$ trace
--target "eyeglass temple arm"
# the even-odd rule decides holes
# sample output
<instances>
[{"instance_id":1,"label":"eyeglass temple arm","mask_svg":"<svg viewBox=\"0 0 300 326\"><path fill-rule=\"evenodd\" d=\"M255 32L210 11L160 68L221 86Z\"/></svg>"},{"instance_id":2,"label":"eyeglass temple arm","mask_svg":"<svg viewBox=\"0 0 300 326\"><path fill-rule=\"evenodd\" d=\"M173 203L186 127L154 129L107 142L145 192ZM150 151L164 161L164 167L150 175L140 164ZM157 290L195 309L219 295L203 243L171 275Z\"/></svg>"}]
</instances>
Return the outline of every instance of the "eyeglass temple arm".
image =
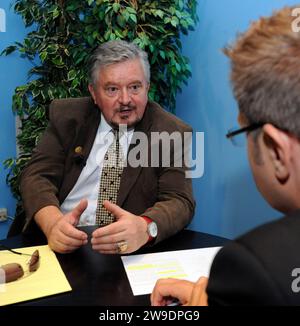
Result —
<instances>
[{"instance_id":1,"label":"eyeglass temple arm","mask_svg":"<svg viewBox=\"0 0 300 326\"><path fill-rule=\"evenodd\" d=\"M249 132L259 128L263 126L265 124L263 123L255 123L250 125L234 131L227 133L226 137L228 138L228 139L245 132Z\"/></svg>"},{"instance_id":2,"label":"eyeglass temple arm","mask_svg":"<svg viewBox=\"0 0 300 326\"><path fill-rule=\"evenodd\" d=\"M7 250L15 254L22 255L32 256L30 254L26 254L24 253L18 252L2 244L0 244L0 248Z\"/></svg>"}]
</instances>

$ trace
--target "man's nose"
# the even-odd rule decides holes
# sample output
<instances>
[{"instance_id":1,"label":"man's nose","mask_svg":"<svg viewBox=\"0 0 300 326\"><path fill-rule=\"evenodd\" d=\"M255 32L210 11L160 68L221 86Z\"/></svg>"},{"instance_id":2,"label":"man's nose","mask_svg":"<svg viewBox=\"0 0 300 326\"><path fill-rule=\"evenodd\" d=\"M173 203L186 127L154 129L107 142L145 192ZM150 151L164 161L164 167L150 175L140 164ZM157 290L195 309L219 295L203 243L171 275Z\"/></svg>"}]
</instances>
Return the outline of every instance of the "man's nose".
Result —
<instances>
[{"instance_id":1,"label":"man's nose","mask_svg":"<svg viewBox=\"0 0 300 326\"><path fill-rule=\"evenodd\" d=\"M121 104L126 105L130 103L131 99L130 100L130 95L127 89L127 88L123 89L122 90L120 96L119 101Z\"/></svg>"}]
</instances>

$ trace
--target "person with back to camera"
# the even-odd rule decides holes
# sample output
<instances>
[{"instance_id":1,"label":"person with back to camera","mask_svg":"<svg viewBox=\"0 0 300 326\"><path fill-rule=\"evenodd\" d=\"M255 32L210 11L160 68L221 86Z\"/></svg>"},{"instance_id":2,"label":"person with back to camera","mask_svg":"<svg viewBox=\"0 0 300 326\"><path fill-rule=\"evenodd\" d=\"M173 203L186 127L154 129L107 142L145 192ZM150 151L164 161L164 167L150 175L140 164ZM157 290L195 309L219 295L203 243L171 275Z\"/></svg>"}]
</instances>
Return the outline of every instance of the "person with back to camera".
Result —
<instances>
[{"instance_id":1,"label":"person with back to camera","mask_svg":"<svg viewBox=\"0 0 300 326\"><path fill-rule=\"evenodd\" d=\"M257 187L272 207L286 214L283 218L259 227L224 246L215 257L211 269L209 279L202 277L195 283L182 280L158 280L151 297L152 305L166 305L170 296L178 298L183 305L300 305L300 283L299 279L300 257L298 250L300 245L300 104L300 34L292 30L293 19L292 8L286 7L267 18L263 18L252 24L248 31L239 37L235 45L226 49L225 52L231 60L232 68L231 77L235 96L239 106L239 121L240 129L228 134L228 139L244 135L247 139L248 157Z\"/></svg>"}]
</instances>

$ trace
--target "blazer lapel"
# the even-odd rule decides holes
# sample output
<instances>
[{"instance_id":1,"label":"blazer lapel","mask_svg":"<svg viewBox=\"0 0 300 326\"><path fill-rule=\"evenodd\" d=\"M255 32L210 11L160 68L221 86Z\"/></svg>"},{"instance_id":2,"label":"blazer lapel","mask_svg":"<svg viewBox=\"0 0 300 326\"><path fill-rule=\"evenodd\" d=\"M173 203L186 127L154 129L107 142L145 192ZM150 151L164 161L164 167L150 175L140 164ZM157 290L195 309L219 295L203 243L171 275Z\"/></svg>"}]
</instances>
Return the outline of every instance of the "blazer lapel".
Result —
<instances>
[{"instance_id":1,"label":"blazer lapel","mask_svg":"<svg viewBox=\"0 0 300 326\"><path fill-rule=\"evenodd\" d=\"M131 189L135 183L141 171L142 167L141 166L135 167L131 167L128 163L123 172L120 187L117 200L117 205L122 206L128 195ZM137 137L135 132L145 132L149 143L150 137L150 128L152 124L151 106L148 104L145 111L144 115L141 121L136 125L134 133L128 151L127 158L131 150L136 146L135 144Z\"/></svg>"},{"instance_id":2,"label":"blazer lapel","mask_svg":"<svg viewBox=\"0 0 300 326\"><path fill-rule=\"evenodd\" d=\"M70 159L70 164L68 168L68 173L64 182L61 188L59 196L60 202L63 202L67 196L74 186L78 179L81 172L85 165L93 145L96 135L101 118L100 110L91 101L90 105L85 122L80 129L76 138L72 149L72 153Z\"/></svg>"}]
</instances>

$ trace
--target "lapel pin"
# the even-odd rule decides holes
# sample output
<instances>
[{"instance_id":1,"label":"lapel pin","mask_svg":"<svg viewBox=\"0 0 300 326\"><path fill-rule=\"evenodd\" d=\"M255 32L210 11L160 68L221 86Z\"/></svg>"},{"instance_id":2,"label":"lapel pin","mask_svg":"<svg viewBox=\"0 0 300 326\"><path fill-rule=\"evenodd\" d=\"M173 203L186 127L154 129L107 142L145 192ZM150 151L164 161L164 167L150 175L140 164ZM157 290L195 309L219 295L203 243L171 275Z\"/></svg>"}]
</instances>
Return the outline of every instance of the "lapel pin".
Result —
<instances>
[{"instance_id":1,"label":"lapel pin","mask_svg":"<svg viewBox=\"0 0 300 326\"><path fill-rule=\"evenodd\" d=\"M83 150L84 149L80 146L77 146L75 149L75 153L78 154L82 154Z\"/></svg>"}]
</instances>

